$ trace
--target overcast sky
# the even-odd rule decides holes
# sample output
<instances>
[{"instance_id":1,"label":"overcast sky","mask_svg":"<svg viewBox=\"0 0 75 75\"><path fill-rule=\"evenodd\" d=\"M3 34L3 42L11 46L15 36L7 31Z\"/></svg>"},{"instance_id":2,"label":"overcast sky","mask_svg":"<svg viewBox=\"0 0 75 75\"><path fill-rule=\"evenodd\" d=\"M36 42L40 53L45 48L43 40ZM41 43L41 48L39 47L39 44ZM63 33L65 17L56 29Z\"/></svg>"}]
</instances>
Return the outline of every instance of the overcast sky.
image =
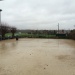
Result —
<instances>
[{"instance_id":1,"label":"overcast sky","mask_svg":"<svg viewBox=\"0 0 75 75\"><path fill-rule=\"evenodd\" d=\"M75 0L2 0L4 1L0 1L0 8L3 10L1 14L3 15L1 15L2 19L2 22L9 23L7 24L15 26L19 29L56 29L59 27L57 26L59 22L60 26L60 29L74 29L75 21Z\"/></svg>"}]
</instances>

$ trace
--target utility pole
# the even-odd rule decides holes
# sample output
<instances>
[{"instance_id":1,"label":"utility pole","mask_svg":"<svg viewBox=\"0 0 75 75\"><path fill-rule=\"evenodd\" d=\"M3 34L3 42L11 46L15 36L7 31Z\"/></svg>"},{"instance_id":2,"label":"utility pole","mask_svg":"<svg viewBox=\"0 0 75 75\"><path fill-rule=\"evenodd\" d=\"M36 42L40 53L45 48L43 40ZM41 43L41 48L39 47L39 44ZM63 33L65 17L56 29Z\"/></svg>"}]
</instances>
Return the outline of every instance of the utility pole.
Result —
<instances>
[{"instance_id":1,"label":"utility pole","mask_svg":"<svg viewBox=\"0 0 75 75\"><path fill-rule=\"evenodd\" d=\"M74 27L75 29L75 24Z\"/></svg>"},{"instance_id":2,"label":"utility pole","mask_svg":"<svg viewBox=\"0 0 75 75\"><path fill-rule=\"evenodd\" d=\"M59 33L59 22L58 24L58 35Z\"/></svg>"},{"instance_id":3,"label":"utility pole","mask_svg":"<svg viewBox=\"0 0 75 75\"><path fill-rule=\"evenodd\" d=\"M0 9L0 26L1 24L1 13L2 9ZM0 0L1 1L2 1L4 0Z\"/></svg>"},{"instance_id":4,"label":"utility pole","mask_svg":"<svg viewBox=\"0 0 75 75\"><path fill-rule=\"evenodd\" d=\"M0 22L1 30L1 34L2 36L2 31L1 20L1 13L2 9L0 9ZM2 41L2 37L1 35L1 39ZM0 0L1 1L3 0Z\"/></svg>"},{"instance_id":5,"label":"utility pole","mask_svg":"<svg viewBox=\"0 0 75 75\"><path fill-rule=\"evenodd\" d=\"M1 19L1 13L2 9L0 9L0 23L1 29L0 27L1 31L1 41L2 39L2 30Z\"/></svg>"},{"instance_id":6,"label":"utility pole","mask_svg":"<svg viewBox=\"0 0 75 75\"><path fill-rule=\"evenodd\" d=\"M0 26L1 24L1 15L2 9L0 9Z\"/></svg>"}]
</instances>

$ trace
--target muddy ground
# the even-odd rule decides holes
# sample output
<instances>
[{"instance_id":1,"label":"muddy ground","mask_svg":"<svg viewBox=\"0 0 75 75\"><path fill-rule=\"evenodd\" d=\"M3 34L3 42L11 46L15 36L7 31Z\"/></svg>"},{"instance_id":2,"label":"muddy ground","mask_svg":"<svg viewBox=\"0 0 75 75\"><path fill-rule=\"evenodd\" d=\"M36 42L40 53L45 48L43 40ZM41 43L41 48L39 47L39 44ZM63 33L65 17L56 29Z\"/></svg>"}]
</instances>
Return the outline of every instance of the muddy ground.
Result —
<instances>
[{"instance_id":1,"label":"muddy ground","mask_svg":"<svg viewBox=\"0 0 75 75\"><path fill-rule=\"evenodd\" d=\"M75 75L75 41L73 40L57 39L19 39L19 41L16 41L15 39L13 40L0 41L0 75Z\"/></svg>"}]
</instances>

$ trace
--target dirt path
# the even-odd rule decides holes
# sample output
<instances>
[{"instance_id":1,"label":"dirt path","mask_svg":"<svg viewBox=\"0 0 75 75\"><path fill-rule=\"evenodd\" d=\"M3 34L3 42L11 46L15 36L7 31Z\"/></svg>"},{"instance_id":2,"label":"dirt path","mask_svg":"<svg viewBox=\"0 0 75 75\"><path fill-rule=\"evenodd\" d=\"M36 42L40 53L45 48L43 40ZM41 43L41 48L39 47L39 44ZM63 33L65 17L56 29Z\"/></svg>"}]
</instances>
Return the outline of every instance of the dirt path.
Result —
<instances>
[{"instance_id":1,"label":"dirt path","mask_svg":"<svg viewBox=\"0 0 75 75\"><path fill-rule=\"evenodd\" d=\"M71 40L55 39L19 39L19 41L14 40L0 41L0 75L75 75L75 41Z\"/></svg>"}]
</instances>

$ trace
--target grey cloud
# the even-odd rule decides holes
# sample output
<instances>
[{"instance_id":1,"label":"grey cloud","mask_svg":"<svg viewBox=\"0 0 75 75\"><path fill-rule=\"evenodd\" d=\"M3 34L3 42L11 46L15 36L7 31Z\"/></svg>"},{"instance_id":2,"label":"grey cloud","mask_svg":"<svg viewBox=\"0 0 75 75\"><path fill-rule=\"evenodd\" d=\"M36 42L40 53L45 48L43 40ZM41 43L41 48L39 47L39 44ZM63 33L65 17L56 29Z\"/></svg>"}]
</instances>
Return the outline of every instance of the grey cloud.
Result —
<instances>
[{"instance_id":1,"label":"grey cloud","mask_svg":"<svg viewBox=\"0 0 75 75\"><path fill-rule=\"evenodd\" d=\"M8 24L14 25L19 28L24 29L30 29L28 28L35 29L57 29L57 25L59 21L60 24L60 28L63 29L69 29L69 28L73 29L73 25L75 24L74 19L75 21L75 8L74 10L75 6L75 0L10 0L12 1L8 0L4 0L6 1L0 2L0 6L3 10L2 15L2 21L5 22L10 23Z\"/></svg>"}]
</instances>

